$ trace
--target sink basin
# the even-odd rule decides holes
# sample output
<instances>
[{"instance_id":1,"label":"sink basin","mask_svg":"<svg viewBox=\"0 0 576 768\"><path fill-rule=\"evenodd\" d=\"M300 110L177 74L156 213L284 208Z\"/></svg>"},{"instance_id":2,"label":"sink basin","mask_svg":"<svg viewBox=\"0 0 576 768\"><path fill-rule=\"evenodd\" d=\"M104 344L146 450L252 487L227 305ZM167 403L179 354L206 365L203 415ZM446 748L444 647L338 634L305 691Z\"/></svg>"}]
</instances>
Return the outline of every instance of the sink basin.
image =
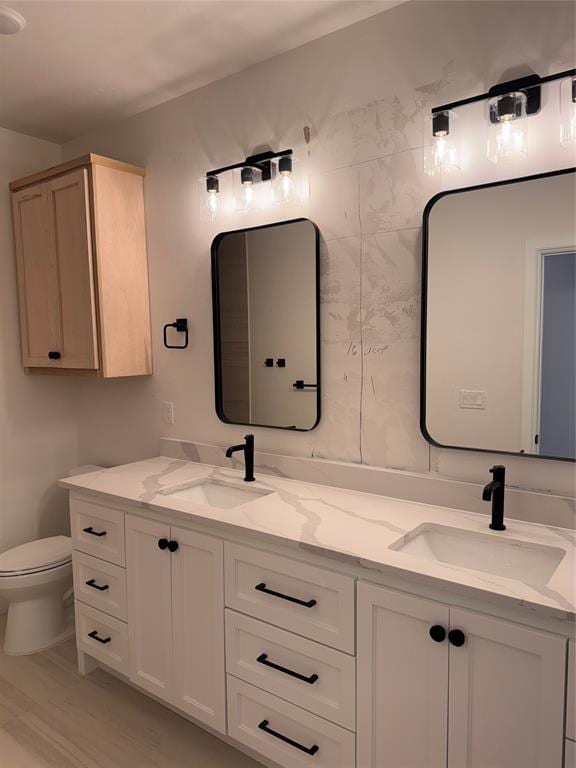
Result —
<instances>
[{"instance_id":1,"label":"sink basin","mask_svg":"<svg viewBox=\"0 0 576 768\"><path fill-rule=\"evenodd\" d=\"M421 558L518 580L528 584L545 586L556 570L565 554L563 549L468 530L433 524L423 524L392 544L390 549Z\"/></svg>"},{"instance_id":2,"label":"sink basin","mask_svg":"<svg viewBox=\"0 0 576 768\"><path fill-rule=\"evenodd\" d=\"M223 509L234 508L270 494L272 491L239 486L223 482L211 480L202 480L195 483L164 490L162 495L169 495L177 499L190 501L207 506Z\"/></svg>"}]
</instances>

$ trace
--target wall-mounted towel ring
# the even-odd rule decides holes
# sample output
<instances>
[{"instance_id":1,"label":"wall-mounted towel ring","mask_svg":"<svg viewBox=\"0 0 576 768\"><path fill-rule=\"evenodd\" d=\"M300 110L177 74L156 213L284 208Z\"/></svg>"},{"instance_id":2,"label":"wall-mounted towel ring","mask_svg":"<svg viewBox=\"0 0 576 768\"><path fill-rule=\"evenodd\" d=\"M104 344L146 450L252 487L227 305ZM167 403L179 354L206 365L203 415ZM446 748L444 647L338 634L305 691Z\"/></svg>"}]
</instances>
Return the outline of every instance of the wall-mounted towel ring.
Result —
<instances>
[{"instance_id":1,"label":"wall-mounted towel ring","mask_svg":"<svg viewBox=\"0 0 576 768\"><path fill-rule=\"evenodd\" d=\"M187 348L189 340L189 331L187 318L177 318L174 322L163 325L163 334L164 346L169 349L183 349ZM185 333L184 344L182 345L169 345L167 338L167 328L175 328L176 332Z\"/></svg>"}]
</instances>

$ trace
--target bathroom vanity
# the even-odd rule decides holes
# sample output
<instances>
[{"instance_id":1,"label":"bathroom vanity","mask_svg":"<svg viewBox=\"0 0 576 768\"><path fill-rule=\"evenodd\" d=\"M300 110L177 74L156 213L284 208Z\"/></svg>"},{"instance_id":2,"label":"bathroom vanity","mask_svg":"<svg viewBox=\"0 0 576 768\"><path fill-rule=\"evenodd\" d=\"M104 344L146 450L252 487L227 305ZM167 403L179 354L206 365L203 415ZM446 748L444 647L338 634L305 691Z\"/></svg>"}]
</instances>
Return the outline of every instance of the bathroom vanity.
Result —
<instances>
[{"instance_id":1,"label":"bathroom vanity","mask_svg":"<svg viewBox=\"0 0 576 768\"><path fill-rule=\"evenodd\" d=\"M69 489L74 556L77 639L81 672L101 665L266 763L327 768L378 768L401 765L436 767L569 768L576 732L573 701L576 533L512 520L504 533L489 532L485 516L272 477L246 485L237 471L162 457L61 481Z\"/></svg>"}]
</instances>

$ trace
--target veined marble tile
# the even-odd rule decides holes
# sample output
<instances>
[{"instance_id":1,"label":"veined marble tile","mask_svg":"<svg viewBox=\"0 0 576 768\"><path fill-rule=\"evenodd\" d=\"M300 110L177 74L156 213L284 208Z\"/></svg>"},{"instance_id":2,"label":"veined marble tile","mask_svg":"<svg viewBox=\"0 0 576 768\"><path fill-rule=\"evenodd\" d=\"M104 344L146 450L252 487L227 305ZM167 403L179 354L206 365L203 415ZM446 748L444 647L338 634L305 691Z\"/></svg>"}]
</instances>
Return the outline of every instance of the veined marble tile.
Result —
<instances>
[{"instance_id":1,"label":"veined marble tile","mask_svg":"<svg viewBox=\"0 0 576 768\"><path fill-rule=\"evenodd\" d=\"M360 237L353 237L323 243L321 253L321 364L322 414L319 426L310 435L314 456L360 462L360 430L359 426L361 390L360 319Z\"/></svg>"},{"instance_id":2,"label":"veined marble tile","mask_svg":"<svg viewBox=\"0 0 576 768\"><path fill-rule=\"evenodd\" d=\"M352 110L337 114L327 119L325 123L317 128L310 148L311 166L316 174L422 146L424 120L430 109L430 100L426 95L407 92L390 99L383 99Z\"/></svg>"},{"instance_id":3,"label":"veined marble tile","mask_svg":"<svg viewBox=\"0 0 576 768\"><path fill-rule=\"evenodd\" d=\"M419 433L420 253L421 247L420 229L366 235L362 241L362 338L363 360L362 427L362 457L364 463L427 472L429 464L429 446Z\"/></svg>"},{"instance_id":4,"label":"veined marble tile","mask_svg":"<svg viewBox=\"0 0 576 768\"><path fill-rule=\"evenodd\" d=\"M360 234L359 194L358 171L357 167L349 167L323 174L315 175L310 178L310 217L318 226L324 239L329 240L356 235Z\"/></svg>"},{"instance_id":5,"label":"veined marble tile","mask_svg":"<svg viewBox=\"0 0 576 768\"><path fill-rule=\"evenodd\" d=\"M360 206L360 215L363 234L412 228L421 226L423 211L426 203L440 188L440 180L425 175L423 169L423 149L415 149L388 156L359 166Z\"/></svg>"}]
</instances>

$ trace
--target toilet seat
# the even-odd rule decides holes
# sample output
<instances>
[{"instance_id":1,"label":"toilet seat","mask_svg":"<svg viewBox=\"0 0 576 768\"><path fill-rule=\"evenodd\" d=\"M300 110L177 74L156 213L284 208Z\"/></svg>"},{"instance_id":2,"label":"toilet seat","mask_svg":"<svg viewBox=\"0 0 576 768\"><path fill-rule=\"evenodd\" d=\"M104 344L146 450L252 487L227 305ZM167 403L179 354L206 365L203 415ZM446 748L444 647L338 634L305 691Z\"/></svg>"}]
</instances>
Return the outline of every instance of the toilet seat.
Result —
<instances>
[{"instance_id":1,"label":"toilet seat","mask_svg":"<svg viewBox=\"0 0 576 768\"><path fill-rule=\"evenodd\" d=\"M69 536L55 536L26 543L0 554L0 577L18 576L43 572L71 562L72 556L72 542Z\"/></svg>"}]
</instances>

